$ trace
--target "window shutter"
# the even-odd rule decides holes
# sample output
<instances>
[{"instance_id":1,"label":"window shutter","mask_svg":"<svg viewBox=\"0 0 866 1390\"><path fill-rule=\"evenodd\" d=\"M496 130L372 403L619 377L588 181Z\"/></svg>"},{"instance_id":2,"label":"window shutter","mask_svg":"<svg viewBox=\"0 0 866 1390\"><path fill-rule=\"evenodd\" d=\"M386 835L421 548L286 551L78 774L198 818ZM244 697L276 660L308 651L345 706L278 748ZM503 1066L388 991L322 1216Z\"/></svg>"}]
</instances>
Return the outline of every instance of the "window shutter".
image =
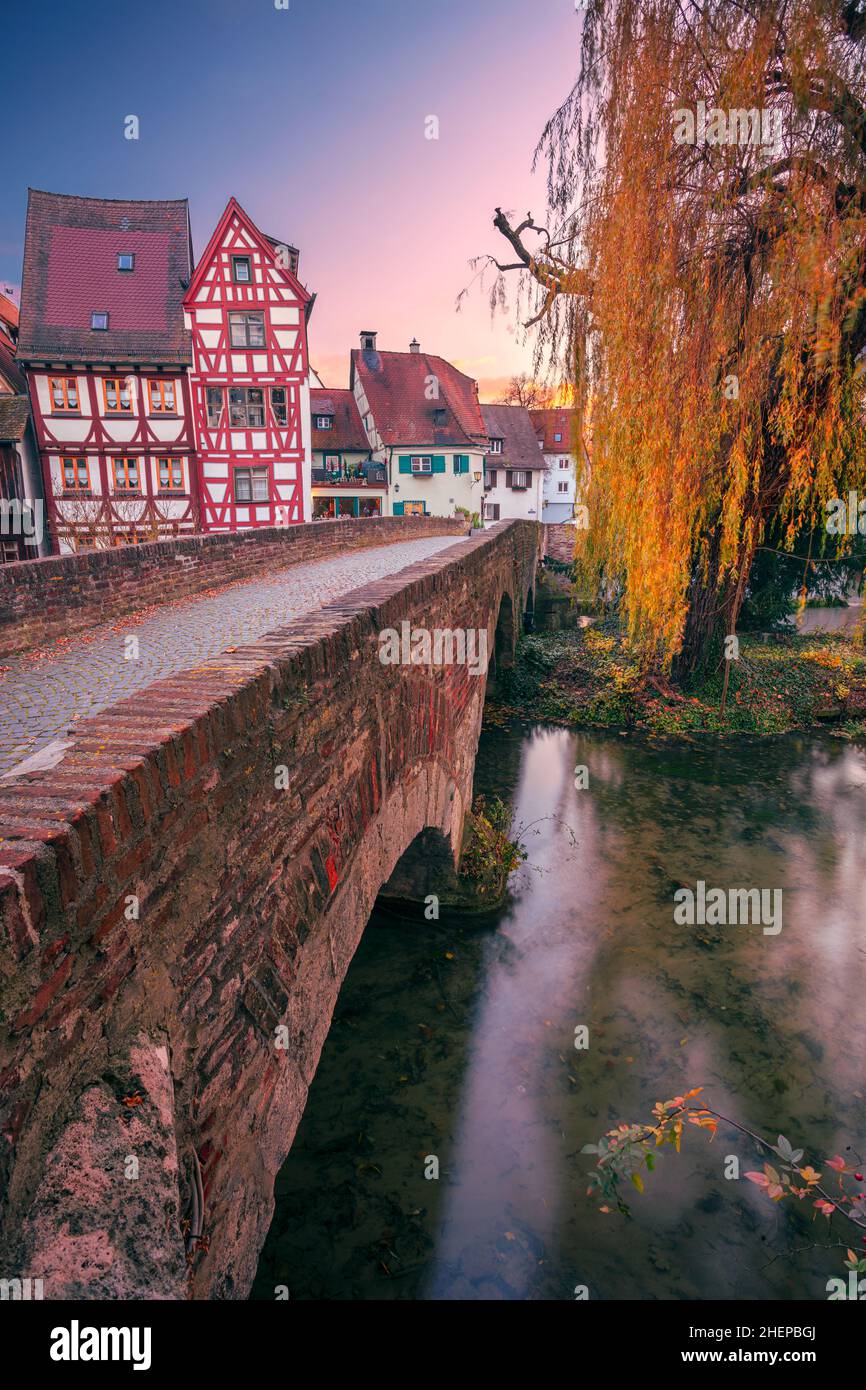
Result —
<instances>
[{"instance_id":1,"label":"window shutter","mask_svg":"<svg viewBox=\"0 0 866 1390\"><path fill-rule=\"evenodd\" d=\"M393 505L393 514L396 516L404 516L404 502L395 502Z\"/></svg>"},{"instance_id":2,"label":"window shutter","mask_svg":"<svg viewBox=\"0 0 866 1390\"><path fill-rule=\"evenodd\" d=\"M432 456L431 461L431 473L445 473L446 469L446 461L445 456Z\"/></svg>"},{"instance_id":3,"label":"window shutter","mask_svg":"<svg viewBox=\"0 0 866 1390\"><path fill-rule=\"evenodd\" d=\"M412 471L411 466L411 457L405 457L401 456L399 459L399 472L402 474L411 474Z\"/></svg>"},{"instance_id":4,"label":"window shutter","mask_svg":"<svg viewBox=\"0 0 866 1390\"><path fill-rule=\"evenodd\" d=\"M506 470L506 487L511 488L513 485L513 470Z\"/></svg>"}]
</instances>

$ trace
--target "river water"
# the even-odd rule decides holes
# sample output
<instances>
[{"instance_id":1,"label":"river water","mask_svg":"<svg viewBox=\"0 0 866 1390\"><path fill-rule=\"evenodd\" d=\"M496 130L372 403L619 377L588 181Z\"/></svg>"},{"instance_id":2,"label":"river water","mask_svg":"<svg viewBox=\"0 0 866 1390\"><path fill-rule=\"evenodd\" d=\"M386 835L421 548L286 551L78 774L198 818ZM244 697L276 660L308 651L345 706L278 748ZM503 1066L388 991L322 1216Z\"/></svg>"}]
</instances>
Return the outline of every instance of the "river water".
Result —
<instances>
[{"instance_id":1,"label":"river water","mask_svg":"<svg viewBox=\"0 0 866 1390\"><path fill-rule=\"evenodd\" d=\"M579 1150L615 1124L648 1119L653 1104L701 1084L711 1105L773 1140L782 1132L814 1162L866 1142L866 931L866 752L851 744L814 737L708 744L517 726L483 732L475 790L509 800L529 858L512 878L511 901L483 924L451 914L427 923L420 908L377 907L347 977L295 1144L276 1184L277 1208L252 1297L272 1300L277 1284L299 1299L571 1300L581 1288L600 1299L824 1299L827 1278L842 1273L843 1250L807 1248L852 1238L836 1217L832 1234L807 1204L773 1204L749 1181L724 1176L729 1155L739 1159L741 1174L762 1165L752 1140L722 1129L714 1141L690 1126L680 1156L667 1148L628 1217L601 1214L585 1191L589 1158ZM673 893L702 879L709 886L782 889L782 930L772 936L758 926L677 926ZM589 1048L575 1049L575 1028L589 1027ZM575 767L587 768L588 787L575 787Z\"/></svg>"}]
</instances>

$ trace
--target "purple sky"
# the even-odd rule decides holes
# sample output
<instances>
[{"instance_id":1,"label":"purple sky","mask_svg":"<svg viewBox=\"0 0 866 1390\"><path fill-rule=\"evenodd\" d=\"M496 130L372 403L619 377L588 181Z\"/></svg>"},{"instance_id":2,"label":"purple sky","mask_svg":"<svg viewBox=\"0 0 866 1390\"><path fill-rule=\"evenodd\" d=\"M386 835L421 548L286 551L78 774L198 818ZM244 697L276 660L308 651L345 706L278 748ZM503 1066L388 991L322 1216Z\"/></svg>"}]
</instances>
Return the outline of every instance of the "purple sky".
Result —
<instances>
[{"instance_id":1,"label":"purple sky","mask_svg":"<svg viewBox=\"0 0 866 1390\"><path fill-rule=\"evenodd\" d=\"M6 104L16 132L4 152L4 196L0 219L0 279L19 284L27 186L108 197L179 197L190 198L195 253L200 254L230 194L236 196L263 230L300 246L302 280L319 295L311 324L311 357L328 385L347 385L349 352L362 328L377 329L382 348L405 349L413 336L479 379L484 395L532 361L512 314L492 321L486 295L476 287L458 315L454 300L472 278L469 257L489 250L507 258L508 247L490 225L494 208L544 211L543 175L530 173L532 152L546 118L567 92L576 74L580 22L573 0L289 0L289 10L276 10L274 0L155 0L132 6L99 0L46 0L8 13L3 26L9 83ZM140 140L124 140L123 119L131 113L140 117ZM439 140L425 139L425 119L439 118Z\"/></svg>"}]
</instances>

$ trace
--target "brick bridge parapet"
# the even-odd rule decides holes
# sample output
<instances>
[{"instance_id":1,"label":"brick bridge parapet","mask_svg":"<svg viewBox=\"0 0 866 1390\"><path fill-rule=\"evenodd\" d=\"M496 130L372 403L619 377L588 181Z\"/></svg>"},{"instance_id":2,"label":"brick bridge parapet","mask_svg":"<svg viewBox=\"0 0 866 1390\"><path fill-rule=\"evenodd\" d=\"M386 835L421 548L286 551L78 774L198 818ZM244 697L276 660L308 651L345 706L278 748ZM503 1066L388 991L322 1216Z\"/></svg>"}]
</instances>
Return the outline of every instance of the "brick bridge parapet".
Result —
<instances>
[{"instance_id":1,"label":"brick bridge parapet","mask_svg":"<svg viewBox=\"0 0 866 1390\"><path fill-rule=\"evenodd\" d=\"M466 523L457 518L429 517L344 519L278 528L260 528L231 533L212 533L25 561L0 566L0 657L121 618L150 605L192 596L230 583L355 550L434 535L466 535Z\"/></svg>"},{"instance_id":2,"label":"brick bridge parapet","mask_svg":"<svg viewBox=\"0 0 866 1390\"><path fill-rule=\"evenodd\" d=\"M71 745L56 767L5 784L0 793L0 1192L5 1193L0 1275L43 1277L46 1298L245 1298L272 1213L274 1177L290 1148L344 976L380 889L414 838L430 826L447 838L456 856L470 798L486 681L464 665L383 665L378 637L385 628L472 629L509 644L534 591L539 527L529 522L504 522L243 647L168 679L78 724Z\"/></svg>"}]
</instances>

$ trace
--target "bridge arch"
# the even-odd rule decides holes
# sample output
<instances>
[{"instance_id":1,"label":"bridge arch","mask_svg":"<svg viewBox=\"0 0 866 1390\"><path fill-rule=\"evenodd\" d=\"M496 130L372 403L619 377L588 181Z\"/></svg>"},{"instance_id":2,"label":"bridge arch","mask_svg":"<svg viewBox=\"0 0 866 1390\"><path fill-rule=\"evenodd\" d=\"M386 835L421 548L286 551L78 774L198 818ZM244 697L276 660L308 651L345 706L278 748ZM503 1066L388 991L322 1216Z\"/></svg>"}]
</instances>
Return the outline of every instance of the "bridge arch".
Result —
<instances>
[{"instance_id":1,"label":"bridge arch","mask_svg":"<svg viewBox=\"0 0 866 1390\"><path fill-rule=\"evenodd\" d=\"M0 1011L10 1024L0 1032L0 1127L14 1138L0 1153L5 1241L0 1263L34 1277L49 1276L55 1297L186 1297L188 1275L180 1223L204 1203L210 1247L193 1249L192 1295L221 1298L246 1296L271 1215L273 1180L291 1144L344 976L381 888L420 835L457 859L472 783L486 678L458 664L431 669L381 663L381 632L413 627L486 630L496 665L512 660L517 627L534 581L538 533L533 524L510 522L460 543L235 651L225 653L78 724L59 763L0 789ZM133 1136L145 1180L117 1188L104 1174L121 1170ZM106 1254L98 1269L88 1257L95 1248ZM95 1194L85 1209L75 1192Z\"/></svg>"}]
</instances>

